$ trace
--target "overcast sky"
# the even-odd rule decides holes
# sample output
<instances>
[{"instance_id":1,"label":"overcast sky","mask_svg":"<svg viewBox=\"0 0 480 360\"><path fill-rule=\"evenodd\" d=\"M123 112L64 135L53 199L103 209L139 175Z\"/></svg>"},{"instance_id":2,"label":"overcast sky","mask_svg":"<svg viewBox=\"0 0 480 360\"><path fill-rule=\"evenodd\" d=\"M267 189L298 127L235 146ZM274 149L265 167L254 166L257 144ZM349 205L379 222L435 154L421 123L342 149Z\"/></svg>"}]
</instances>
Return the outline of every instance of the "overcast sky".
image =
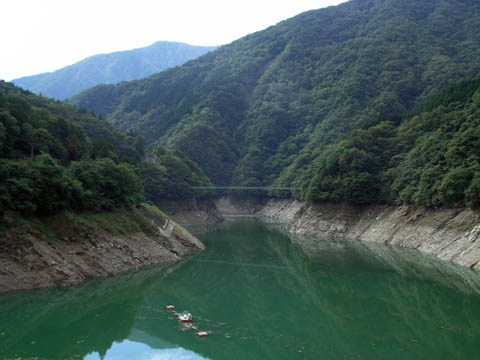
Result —
<instances>
[{"instance_id":1,"label":"overcast sky","mask_svg":"<svg viewBox=\"0 0 480 360\"><path fill-rule=\"evenodd\" d=\"M346 0L290 0L286 1L242 0L233 1L221 0L80 0L0 0L0 31L1 37L0 78L9 81L16 78L55 70L74 63L92 55L147 46L158 40L178 41L194 45L218 45L225 44L253 32L260 30L305 11L338 4Z\"/></svg>"}]
</instances>

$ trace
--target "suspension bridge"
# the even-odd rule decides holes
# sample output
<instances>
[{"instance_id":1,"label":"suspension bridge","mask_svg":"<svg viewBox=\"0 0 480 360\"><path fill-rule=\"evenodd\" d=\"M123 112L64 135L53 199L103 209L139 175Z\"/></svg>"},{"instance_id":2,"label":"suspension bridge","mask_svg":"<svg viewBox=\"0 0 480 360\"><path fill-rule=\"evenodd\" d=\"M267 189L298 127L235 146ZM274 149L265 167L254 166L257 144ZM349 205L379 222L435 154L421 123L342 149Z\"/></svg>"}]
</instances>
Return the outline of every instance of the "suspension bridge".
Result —
<instances>
[{"instance_id":1,"label":"suspension bridge","mask_svg":"<svg viewBox=\"0 0 480 360\"><path fill-rule=\"evenodd\" d=\"M284 190L289 191L296 190L300 190L300 188L293 187L279 186L246 186L248 187L242 186L220 186L215 185L211 186L201 186L191 187L191 189L200 190L258 190L269 191Z\"/></svg>"}]
</instances>

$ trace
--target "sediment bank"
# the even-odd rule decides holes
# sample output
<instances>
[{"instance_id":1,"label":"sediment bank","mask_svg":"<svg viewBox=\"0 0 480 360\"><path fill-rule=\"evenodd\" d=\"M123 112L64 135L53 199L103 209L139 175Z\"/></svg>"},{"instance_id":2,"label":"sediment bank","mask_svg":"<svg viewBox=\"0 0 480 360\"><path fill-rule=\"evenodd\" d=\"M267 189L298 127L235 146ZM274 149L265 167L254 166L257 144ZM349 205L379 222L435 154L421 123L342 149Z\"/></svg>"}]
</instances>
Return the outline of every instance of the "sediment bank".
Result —
<instances>
[{"instance_id":1,"label":"sediment bank","mask_svg":"<svg viewBox=\"0 0 480 360\"><path fill-rule=\"evenodd\" d=\"M208 199L202 200L189 199L185 200L166 200L157 204L171 219L181 225L210 225L222 222L224 219L222 214L213 201Z\"/></svg>"},{"instance_id":2,"label":"sediment bank","mask_svg":"<svg viewBox=\"0 0 480 360\"><path fill-rule=\"evenodd\" d=\"M147 231L119 234L111 231L99 222L87 231L81 226L73 227L72 234L55 241L45 241L36 227L17 226L9 230L15 241L0 241L0 292L45 287L64 286L78 284L89 278L108 276L150 265L175 261L189 252L204 249L203 245L179 225L206 225L221 222L224 215L243 215L264 217L284 222L288 231L294 234L328 238L343 238L374 243L382 243L416 249L444 260L480 271L480 211L462 208L433 210L417 206L353 206L341 204L312 204L290 199L265 199L261 200L223 197L214 201L171 203L162 204L169 217L168 221L159 218L155 219L154 226Z\"/></svg>"},{"instance_id":3,"label":"sediment bank","mask_svg":"<svg viewBox=\"0 0 480 360\"><path fill-rule=\"evenodd\" d=\"M129 219L130 213L114 218L116 222L131 222L148 228L144 231L133 230L129 233L121 234L115 233L102 223L94 220L88 223L88 232L78 224L73 224L74 220L66 218L61 219L62 225L53 223L41 228L57 231L59 227L65 227L65 222L73 221L68 226L72 227L73 231L62 230L61 239L47 240L35 225L12 226L9 230L9 239L0 240L0 292L47 287L65 286L78 284L89 278L109 276L151 265L176 261L189 252L201 250L205 247L201 242L172 220L158 219L153 223L146 224L147 218L136 213L131 215L136 220Z\"/></svg>"},{"instance_id":4,"label":"sediment bank","mask_svg":"<svg viewBox=\"0 0 480 360\"><path fill-rule=\"evenodd\" d=\"M288 231L298 235L308 235L329 238L345 238L370 242L382 243L411 248L433 255L443 260L450 261L480 272L480 212L464 208L431 210L418 206L367 206L363 207L340 204L318 204L312 205L296 200L283 200L271 199L255 214L262 216L287 222Z\"/></svg>"},{"instance_id":5,"label":"sediment bank","mask_svg":"<svg viewBox=\"0 0 480 360\"><path fill-rule=\"evenodd\" d=\"M284 222L287 230L292 234L328 238L342 238L375 243L381 243L410 248L433 255L443 260L448 261L480 271L480 211L465 208L443 209L429 209L419 206L388 206L384 205L356 206L341 204L309 204L305 202L291 199L261 199L226 196L215 201L218 210L224 215L254 215Z\"/></svg>"}]
</instances>

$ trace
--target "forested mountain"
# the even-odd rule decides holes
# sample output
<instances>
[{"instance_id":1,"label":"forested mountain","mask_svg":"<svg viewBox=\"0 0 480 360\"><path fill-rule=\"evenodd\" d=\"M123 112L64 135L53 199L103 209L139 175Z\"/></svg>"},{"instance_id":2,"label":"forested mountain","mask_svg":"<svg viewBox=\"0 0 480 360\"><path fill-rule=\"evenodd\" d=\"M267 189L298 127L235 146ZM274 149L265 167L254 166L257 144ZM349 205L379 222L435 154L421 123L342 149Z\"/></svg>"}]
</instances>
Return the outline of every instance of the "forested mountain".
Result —
<instances>
[{"instance_id":1,"label":"forested mountain","mask_svg":"<svg viewBox=\"0 0 480 360\"><path fill-rule=\"evenodd\" d=\"M140 136L122 132L94 115L36 95L4 82L0 82L0 214L7 210L29 215L51 215L63 210L73 210L78 212L96 210L107 210L132 206L144 200L154 201L164 198L181 198L206 195L201 192L194 192L190 186L209 184L208 179L197 166L179 152L158 147L153 152L154 161L148 162L144 161L144 143Z\"/></svg>"},{"instance_id":2,"label":"forested mountain","mask_svg":"<svg viewBox=\"0 0 480 360\"><path fill-rule=\"evenodd\" d=\"M395 116L389 118L379 117L376 122L366 127L352 131L345 140L328 146L308 169L314 175L303 183L303 193L309 201L327 200L333 202L346 201L359 204L372 203L422 204L431 207L462 205L473 207L480 207L480 74L474 78L449 85L401 117Z\"/></svg>"},{"instance_id":3,"label":"forested mountain","mask_svg":"<svg viewBox=\"0 0 480 360\"><path fill-rule=\"evenodd\" d=\"M143 78L171 67L181 65L190 60L198 57L216 48L215 46L196 46L175 42L160 41L146 47L106 54L94 55L74 64L52 72L19 78L11 81L17 85L38 94L61 100L72 96L87 88L100 84L110 84Z\"/></svg>"},{"instance_id":4,"label":"forested mountain","mask_svg":"<svg viewBox=\"0 0 480 360\"><path fill-rule=\"evenodd\" d=\"M102 115L115 126L142 134L148 147L157 144L179 149L199 165L214 183L254 186L275 184L300 188L292 195L313 201L390 202L413 202L434 206L451 204L465 200L465 190L470 189L471 195L466 201L474 205L474 183L478 183L476 150L464 150L478 141L478 99L475 76L480 72L480 3L475 0L351 0L338 6L306 12L260 32L249 35L191 62L141 80L114 85L101 85L85 91L70 99L70 103ZM467 86L474 90L462 92L460 100L437 104L434 100L439 93ZM425 102L439 105L423 113L406 112ZM464 135L470 137L463 149L459 150ZM438 155L419 159L429 151ZM463 184L452 181L459 173ZM463 135L454 135L457 130L465 131ZM423 191L430 188L430 196ZM452 88L443 87L453 83Z\"/></svg>"}]
</instances>

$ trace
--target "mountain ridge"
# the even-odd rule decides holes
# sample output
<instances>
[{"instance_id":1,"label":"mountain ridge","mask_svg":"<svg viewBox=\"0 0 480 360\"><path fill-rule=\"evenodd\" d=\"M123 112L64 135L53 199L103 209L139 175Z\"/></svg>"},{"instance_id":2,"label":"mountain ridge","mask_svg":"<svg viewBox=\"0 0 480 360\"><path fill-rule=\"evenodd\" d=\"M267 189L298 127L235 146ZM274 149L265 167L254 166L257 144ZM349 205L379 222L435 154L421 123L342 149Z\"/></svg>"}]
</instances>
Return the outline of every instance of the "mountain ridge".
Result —
<instances>
[{"instance_id":1,"label":"mountain ridge","mask_svg":"<svg viewBox=\"0 0 480 360\"><path fill-rule=\"evenodd\" d=\"M470 0L428 0L420 2L411 0L352 0L337 6L303 13L267 29L247 36L180 67L168 70L145 79L116 85L99 86L84 92L69 100L71 104L84 107L107 118L114 126L142 134L148 145L160 144L174 147L184 152L202 168L214 183L253 186L274 184L301 187L303 191L292 195L305 198L328 146L346 139L354 129L364 129L396 114L401 114L423 101L447 84L475 76L480 72L480 37L477 30L480 25L480 3ZM314 190L316 200L323 198Z\"/></svg>"},{"instance_id":2,"label":"mountain ridge","mask_svg":"<svg viewBox=\"0 0 480 360\"><path fill-rule=\"evenodd\" d=\"M149 46L129 50L93 55L73 64L54 71L15 79L11 82L35 93L61 100L70 97L87 88L103 83L116 83L146 77L171 67L177 66L217 48L216 46L194 46L178 42L158 41Z\"/></svg>"}]
</instances>

